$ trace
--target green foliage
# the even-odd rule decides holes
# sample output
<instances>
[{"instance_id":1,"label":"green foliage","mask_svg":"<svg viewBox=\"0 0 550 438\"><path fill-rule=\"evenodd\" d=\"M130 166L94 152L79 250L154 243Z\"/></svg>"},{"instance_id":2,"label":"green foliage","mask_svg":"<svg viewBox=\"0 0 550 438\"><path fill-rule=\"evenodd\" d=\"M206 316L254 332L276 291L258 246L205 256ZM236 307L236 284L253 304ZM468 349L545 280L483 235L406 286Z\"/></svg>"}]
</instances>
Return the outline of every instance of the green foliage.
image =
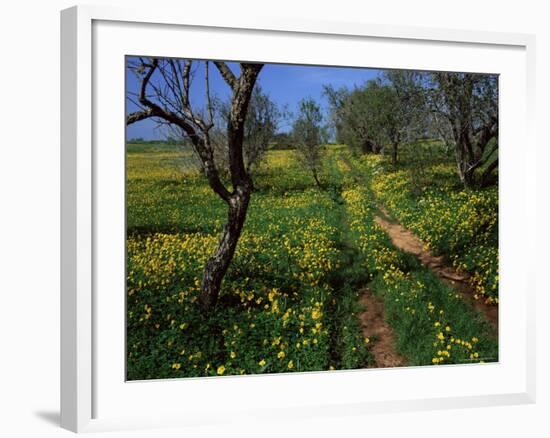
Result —
<instances>
[{"instance_id":1,"label":"green foliage","mask_svg":"<svg viewBox=\"0 0 550 438\"><path fill-rule=\"evenodd\" d=\"M281 150L294 149L295 145L291 134L284 132L279 132L274 135L271 144L270 149L277 150Z\"/></svg>"},{"instance_id":2,"label":"green foliage","mask_svg":"<svg viewBox=\"0 0 550 438\"><path fill-rule=\"evenodd\" d=\"M337 139L349 145L355 150L363 153L372 152L380 152L387 145L395 157L398 146L406 137L413 118L413 113L419 109L415 98L413 106L409 90L405 90L403 84L398 88L387 81L377 80L370 80L365 84L350 91L343 89L337 90L327 87L325 91L332 109L331 116L337 132ZM419 118L414 118L417 125Z\"/></svg>"},{"instance_id":3,"label":"green foliage","mask_svg":"<svg viewBox=\"0 0 550 438\"><path fill-rule=\"evenodd\" d=\"M377 202L383 201L391 212L419 233L424 232L446 249L461 247L461 262L479 267L496 254L485 253L475 241L467 239L470 231L455 226L462 221L443 223L456 228L440 236L428 218L436 215L429 205L436 199L464 211L464 218L476 211L487 217L497 199L481 197L458 205L461 198L455 175L445 166L446 154L434 151L439 164L426 167L427 187L420 198L409 189L410 173L405 165L394 171L380 156L355 159L345 146L328 146L320 173L328 190L315 190L309 171L296 160L297 150L268 151L266 162L257 169L255 188L243 234L223 285L217 310L207 319L200 314L197 301L204 262L214 249L226 215L225 205L214 195L192 160L192 151L154 146L128 145L127 217L128 221L127 258L127 326L128 376L129 380L361 368L373 362L365 340L358 319L360 290L370 281L370 287L385 303L388 320L395 332L399 351L411 365L462 363L497 360L496 341L482 318L426 269L422 268L414 257L396 250L383 230L376 224ZM485 230L487 243L496 231L490 227ZM351 171L345 160L353 164Z\"/></svg>"},{"instance_id":4,"label":"green foliage","mask_svg":"<svg viewBox=\"0 0 550 438\"><path fill-rule=\"evenodd\" d=\"M260 171L245 228L229 271L224 281L219 303L213 315L206 319L198 311L197 299L204 262L215 246L225 213L222 205L218 205L203 179L191 170L183 173L176 157L153 152L147 157L128 155L128 290L128 379L138 379L321 370L363 367L370 358L353 313L357 309L356 292L335 280L334 275L341 268L342 252L340 245L340 207L328 195L306 186L307 175L292 158L293 151L269 152L269 166Z\"/></svg>"},{"instance_id":5,"label":"green foliage","mask_svg":"<svg viewBox=\"0 0 550 438\"><path fill-rule=\"evenodd\" d=\"M379 145L392 144L398 144L401 140L402 131L404 127L403 123L399 97L397 93L391 86L379 83L378 81L369 81L362 91L355 90L362 95L359 100L362 104L362 112L364 115L368 134L367 135L373 142Z\"/></svg>"},{"instance_id":6,"label":"green foliage","mask_svg":"<svg viewBox=\"0 0 550 438\"><path fill-rule=\"evenodd\" d=\"M349 207L351 230L355 232L359 250L358 259L368 272L372 279L371 288L384 302L387 320L394 330L397 338L397 350L413 365L485 362L498 361L498 352L497 341L489 324L482 316L463 300L462 296L448 287L429 270L421 266L416 259L395 249L385 232L374 220L376 209L374 205L375 195L369 186L354 187L343 193ZM360 175L370 181L380 171L380 167L371 161L363 160L363 164L353 160L354 168L359 169Z\"/></svg>"},{"instance_id":7,"label":"green foliage","mask_svg":"<svg viewBox=\"0 0 550 438\"><path fill-rule=\"evenodd\" d=\"M318 175L322 165L323 153L323 143L326 142L326 136L322 124L323 118L320 107L312 98L301 100L299 104L299 112L297 117L293 124L292 135L295 142L298 155L307 168L312 172L315 182L320 185Z\"/></svg>"},{"instance_id":8,"label":"green foliage","mask_svg":"<svg viewBox=\"0 0 550 438\"><path fill-rule=\"evenodd\" d=\"M462 183L467 188L494 186L498 181L498 142L499 132L498 77L494 75L467 73L434 72L429 76L430 80L426 92L431 110L447 125L442 136L446 141L454 146L457 164L457 170Z\"/></svg>"},{"instance_id":9,"label":"green foliage","mask_svg":"<svg viewBox=\"0 0 550 438\"><path fill-rule=\"evenodd\" d=\"M398 161L398 151L403 143L412 143L431 138L437 138L444 141L448 150L453 152L457 163L455 169L463 186L468 188L495 185L498 181L498 77L493 75L466 73L387 70L375 80L370 80L363 85L352 89L342 88L338 89L328 86L324 90L330 106L330 119L338 141L348 144L355 152L368 153L391 152L393 165Z\"/></svg>"},{"instance_id":10,"label":"green foliage","mask_svg":"<svg viewBox=\"0 0 550 438\"><path fill-rule=\"evenodd\" d=\"M440 160L434 160L431 165L425 165L421 181L413 179L415 174L410 172L411 164L403 164L397 169L392 168L382 159L374 160L366 157L361 160L367 165L373 166L375 175L372 184L375 195L388 210L393 217L421 238L434 253L447 255L455 267L470 273L472 277L472 283L476 290L476 297L490 303L498 301L498 189L494 187L474 190L466 190L462 188L456 176L454 164ZM437 143L428 143L426 147L431 149L434 156L441 155L441 145ZM413 145L410 154L419 149L420 145Z\"/></svg>"}]
</instances>

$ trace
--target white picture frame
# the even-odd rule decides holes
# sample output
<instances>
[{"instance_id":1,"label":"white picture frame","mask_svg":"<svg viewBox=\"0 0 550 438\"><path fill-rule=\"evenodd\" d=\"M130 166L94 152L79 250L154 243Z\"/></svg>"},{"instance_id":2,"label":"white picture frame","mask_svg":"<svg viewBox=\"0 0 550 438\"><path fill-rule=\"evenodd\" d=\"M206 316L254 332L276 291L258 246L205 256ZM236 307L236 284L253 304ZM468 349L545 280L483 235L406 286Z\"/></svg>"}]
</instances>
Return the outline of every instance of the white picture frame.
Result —
<instances>
[{"instance_id":1,"label":"white picture frame","mask_svg":"<svg viewBox=\"0 0 550 438\"><path fill-rule=\"evenodd\" d=\"M527 254L534 241L535 219L528 208L517 208L517 201L535 207L534 121L534 36L529 35L333 22L243 16L240 21L227 21L223 16L193 16L182 10L142 10L80 5L61 12L61 426L76 432L199 424L251 418L268 419L281 415L297 418L325 415L359 415L371 412L395 412L407 410L531 403L535 400L534 279ZM358 61L361 66L462 70L473 69L503 75L502 104L501 216L505 218L501 228L501 282L513 293L501 295L500 363L483 366L432 367L286 375L185 379L156 382L124 382L120 369L123 311L123 292L118 293L124 261L120 244L108 256L105 247L123 236L108 240L120 228L106 229L102 211L109 207L122 212L121 198L104 189L108 183L120 184L121 155L104 145L119 145L124 114L118 111L123 100L107 111L104 97L123 92L124 78L115 73L113 82L103 84L104 73L123 54L136 54L136 47L146 55L179 56L176 45L166 43L161 54L159 41L180 32L199 33L205 43L188 56L215 58L297 62L348 65L338 47L366 44L378 55L375 66ZM167 410L168 403L145 403L166 394L170 402L179 391L196 400ZM513 230L518 221L528 221L528 239L513 238ZM241 49L229 53L221 41L232 38L241 42ZM411 55L417 50L432 54L432 60L417 61ZM280 40L279 52L266 54L266 45ZM514 184L508 183L512 162L519 166ZM239 395L230 409L222 409L230 393ZM332 62L319 49L321 45L334 48ZM451 378L460 380L446 390L436 385ZM366 385L373 391L356 394L349 389ZM521 154L505 145L522 140ZM426 379L435 380L434 388L421 389ZM380 389L390 382L395 382L385 396ZM116 273L102 269L106 264L118 266ZM205 409L210 396L221 401ZM288 391L296 391L290 401L283 395ZM266 399L261 407L255 400L265 395ZM207 46L210 37L220 44ZM473 380L478 390L466 383ZM133 40L134 48L124 45ZM116 222L124 219L118 212Z\"/></svg>"}]
</instances>

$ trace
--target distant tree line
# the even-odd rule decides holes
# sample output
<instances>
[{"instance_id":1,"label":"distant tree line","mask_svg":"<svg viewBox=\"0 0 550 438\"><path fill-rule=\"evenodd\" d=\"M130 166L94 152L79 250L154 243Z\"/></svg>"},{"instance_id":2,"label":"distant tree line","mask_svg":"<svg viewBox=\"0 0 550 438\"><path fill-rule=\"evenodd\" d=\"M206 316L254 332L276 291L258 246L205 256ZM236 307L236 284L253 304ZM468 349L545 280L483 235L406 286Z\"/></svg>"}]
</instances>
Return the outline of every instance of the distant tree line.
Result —
<instances>
[{"instance_id":1,"label":"distant tree line","mask_svg":"<svg viewBox=\"0 0 550 438\"><path fill-rule=\"evenodd\" d=\"M458 175L465 188L488 186L497 182L498 152L498 81L496 76L482 74L438 72L432 73L394 70L385 72L382 76L354 89L325 87L325 91L330 107L330 121L336 132L337 141L347 144L359 153L389 153L394 164L398 163L400 146L427 138L440 140L454 153Z\"/></svg>"},{"instance_id":2,"label":"distant tree line","mask_svg":"<svg viewBox=\"0 0 550 438\"><path fill-rule=\"evenodd\" d=\"M161 144L174 145L181 144L180 139L177 139L170 136L165 137L167 138L151 139L145 139L142 137L135 137L127 139L127 143L134 144L146 144L144 145L150 144L152 145L157 144Z\"/></svg>"},{"instance_id":3,"label":"distant tree line","mask_svg":"<svg viewBox=\"0 0 550 438\"><path fill-rule=\"evenodd\" d=\"M382 153L390 156L394 166L398 163L402 146L406 144L411 145L419 140L438 139L454 154L459 178L465 188L483 187L497 183L498 177L498 85L497 76L471 73L428 72L389 70L379 77L353 89L324 86L324 93L330 108L326 123L319 104L310 98L300 101L297 113L293 115L285 108L280 108L257 83L252 93L244 126L243 157L247 172L253 173L259 166L269 149L296 149L301 160L311 172L319 186L319 169L322 158L322 148L312 146L315 136L320 145L329 141L328 127L332 128L334 141L349 145L357 153ZM211 97L211 107L213 126L209 132L215 160L222 173L229 175L228 145L226 128L232 102ZM130 143L147 144L160 143L193 145L187 135L177 128L170 130L166 140L148 140L133 138ZM292 126L289 132L282 132L279 127L284 119Z\"/></svg>"}]
</instances>

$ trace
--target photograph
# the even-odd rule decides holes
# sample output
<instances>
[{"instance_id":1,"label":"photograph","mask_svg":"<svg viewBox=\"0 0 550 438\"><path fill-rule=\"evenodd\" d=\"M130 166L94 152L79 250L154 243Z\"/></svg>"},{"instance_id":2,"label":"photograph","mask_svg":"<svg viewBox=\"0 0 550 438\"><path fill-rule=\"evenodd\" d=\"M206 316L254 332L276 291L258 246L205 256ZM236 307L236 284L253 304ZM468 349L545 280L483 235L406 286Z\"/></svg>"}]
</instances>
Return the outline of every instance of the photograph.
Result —
<instances>
[{"instance_id":1,"label":"photograph","mask_svg":"<svg viewBox=\"0 0 550 438\"><path fill-rule=\"evenodd\" d=\"M478 366L499 361L499 75L479 72L401 70L370 67L263 63L237 60L191 59L125 55L126 268L126 342L126 377L128 381L428 366Z\"/></svg>"},{"instance_id":2,"label":"photograph","mask_svg":"<svg viewBox=\"0 0 550 438\"><path fill-rule=\"evenodd\" d=\"M88 3L31 0L5 3L1 29L5 66L0 70L2 89L2 282L2 374L0 438L65 438L73 434L110 438L268 438L425 438L429 434L445 434L445 438L550 437L550 350L548 346L550 296L547 279L550 242L550 146L547 133L550 110L550 27L545 2L462 1L445 8L433 0L376 2L307 0L247 1L101 0Z\"/></svg>"}]
</instances>

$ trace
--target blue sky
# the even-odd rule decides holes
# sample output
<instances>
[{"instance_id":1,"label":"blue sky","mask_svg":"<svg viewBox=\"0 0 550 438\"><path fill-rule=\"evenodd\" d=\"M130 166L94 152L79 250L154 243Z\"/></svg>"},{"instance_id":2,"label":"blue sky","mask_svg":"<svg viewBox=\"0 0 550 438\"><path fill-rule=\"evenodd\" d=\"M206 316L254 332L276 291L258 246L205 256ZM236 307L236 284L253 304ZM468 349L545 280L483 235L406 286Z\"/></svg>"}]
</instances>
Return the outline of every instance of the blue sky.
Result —
<instances>
[{"instance_id":1,"label":"blue sky","mask_svg":"<svg viewBox=\"0 0 550 438\"><path fill-rule=\"evenodd\" d=\"M323 85L331 85L336 88L344 87L352 88L378 76L382 71L375 69L293 65L275 64L265 64L259 76L258 81L265 93L279 106L287 105L290 111L295 112L299 101L304 98L311 97L317 101L326 112L328 105L323 95ZM164 133L155 128L154 120L143 120L127 127L127 138L143 138L148 140L164 138ZM204 105L204 63L196 62L195 82L191 86L191 100L198 108ZM215 67L211 64L210 73L210 84L211 94L223 98L229 97L230 91L227 85ZM139 81L128 68L126 76L127 86L127 93L137 93L139 89ZM135 105L127 100L127 111L132 112L136 110ZM233 71L238 75L238 65L234 63L228 63ZM279 131L286 131L290 128L288 124L281 124Z\"/></svg>"}]
</instances>

